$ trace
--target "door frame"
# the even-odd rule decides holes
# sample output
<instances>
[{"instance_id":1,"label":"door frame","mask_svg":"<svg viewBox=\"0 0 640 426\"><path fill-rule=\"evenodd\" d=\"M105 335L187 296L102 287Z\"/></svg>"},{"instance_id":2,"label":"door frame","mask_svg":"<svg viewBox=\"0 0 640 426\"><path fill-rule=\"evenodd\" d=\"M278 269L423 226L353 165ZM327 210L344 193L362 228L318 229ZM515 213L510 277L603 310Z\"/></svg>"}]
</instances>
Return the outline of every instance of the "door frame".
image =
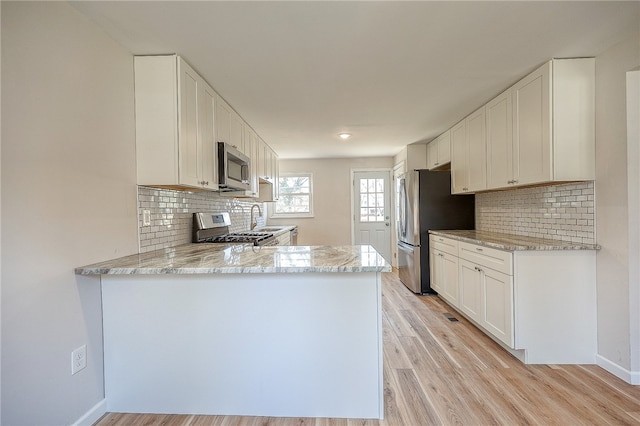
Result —
<instances>
[{"instance_id":1,"label":"door frame","mask_svg":"<svg viewBox=\"0 0 640 426\"><path fill-rule=\"evenodd\" d=\"M396 250L394 250L395 220L395 202L393 174L393 168L350 168L350 209L351 217L350 221L351 235L351 244L355 245L355 225L356 215L354 210L355 196L354 190L355 180L355 174L358 172L383 172L387 173L389 181L389 198L391 203L389 207L390 213L390 223L389 230L390 234L389 243L390 244L389 251L392 257L390 264L397 260Z\"/></svg>"}]
</instances>

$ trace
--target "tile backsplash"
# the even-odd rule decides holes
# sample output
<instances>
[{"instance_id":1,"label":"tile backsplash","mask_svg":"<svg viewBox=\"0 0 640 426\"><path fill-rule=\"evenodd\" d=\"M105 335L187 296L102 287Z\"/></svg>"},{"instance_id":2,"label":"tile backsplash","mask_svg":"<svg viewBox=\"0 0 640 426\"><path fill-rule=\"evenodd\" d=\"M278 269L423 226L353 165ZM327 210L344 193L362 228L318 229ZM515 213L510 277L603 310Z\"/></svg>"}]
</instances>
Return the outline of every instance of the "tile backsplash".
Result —
<instances>
[{"instance_id":1,"label":"tile backsplash","mask_svg":"<svg viewBox=\"0 0 640 426\"><path fill-rule=\"evenodd\" d=\"M476 229L488 231L589 244L596 244L595 225L595 200L594 183L591 181L550 186L526 188L486 193L476 194Z\"/></svg>"},{"instance_id":2,"label":"tile backsplash","mask_svg":"<svg viewBox=\"0 0 640 426\"><path fill-rule=\"evenodd\" d=\"M550 186L527 188L476 194L476 229L481 230L590 244L596 243L595 226L595 195L593 181ZM225 211L230 213L232 232L242 231L250 228L250 210L254 201L221 197L218 193L206 192L187 192L138 186L139 249L141 253L174 246L191 242L192 234L193 213L199 211ZM143 226L143 210L149 210L151 214L151 226ZM266 214L264 204L260 204L263 214Z\"/></svg>"},{"instance_id":3,"label":"tile backsplash","mask_svg":"<svg viewBox=\"0 0 640 426\"><path fill-rule=\"evenodd\" d=\"M192 237L193 213L198 211L229 212L231 220L230 232L236 232L250 229L250 209L255 202L223 197L213 192L187 192L138 186L139 253L175 246L191 242ZM143 226L143 210L149 210L151 215L151 226ZM264 205L260 203L263 214L265 214Z\"/></svg>"}]
</instances>

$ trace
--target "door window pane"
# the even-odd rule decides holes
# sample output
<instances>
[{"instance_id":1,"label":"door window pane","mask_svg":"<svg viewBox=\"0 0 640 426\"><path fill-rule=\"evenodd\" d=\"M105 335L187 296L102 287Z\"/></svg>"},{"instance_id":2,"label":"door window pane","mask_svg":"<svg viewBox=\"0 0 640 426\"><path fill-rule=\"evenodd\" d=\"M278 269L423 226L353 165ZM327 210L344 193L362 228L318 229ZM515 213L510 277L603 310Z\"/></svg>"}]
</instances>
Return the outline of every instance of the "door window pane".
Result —
<instances>
[{"instance_id":1,"label":"door window pane","mask_svg":"<svg viewBox=\"0 0 640 426\"><path fill-rule=\"evenodd\" d=\"M361 178L359 183L360 193L360 222L382 222L385 220L384 215L385 208L384 201L384 179L373 179Z\"/></svg>"}]
</instances>

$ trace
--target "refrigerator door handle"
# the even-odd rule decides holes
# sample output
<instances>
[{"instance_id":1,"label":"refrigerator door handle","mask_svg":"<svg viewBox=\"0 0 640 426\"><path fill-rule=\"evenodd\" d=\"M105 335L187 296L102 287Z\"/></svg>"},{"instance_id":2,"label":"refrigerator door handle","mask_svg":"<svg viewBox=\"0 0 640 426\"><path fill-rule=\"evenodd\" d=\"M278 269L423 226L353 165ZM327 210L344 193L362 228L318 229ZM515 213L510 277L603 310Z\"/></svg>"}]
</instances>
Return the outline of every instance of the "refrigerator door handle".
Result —
<instances>
[{"instance_id":1,"label":"refrigerator door handle","mask_svg":"<svg viewBox=\"0 0 640 426\"><path fill-rule=\"evenodd\" d=\"M400 180L400 199L399 208L400 224L399 231L401 239L406 238L407 220L406 212L407 208L407 196L405 183L405 179L403 176Z\"/></svg>"}]
</instances>

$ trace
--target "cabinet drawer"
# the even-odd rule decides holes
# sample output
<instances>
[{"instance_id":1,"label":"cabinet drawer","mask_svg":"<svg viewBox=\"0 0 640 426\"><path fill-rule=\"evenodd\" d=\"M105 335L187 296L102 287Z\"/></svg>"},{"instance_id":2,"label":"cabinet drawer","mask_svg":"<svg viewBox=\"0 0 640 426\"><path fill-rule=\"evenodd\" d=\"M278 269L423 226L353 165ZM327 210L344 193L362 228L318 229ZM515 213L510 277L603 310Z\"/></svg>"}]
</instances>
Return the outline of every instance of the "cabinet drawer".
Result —
<instances>
[{"instance_id":1,"label":"cabinet drawer","mask_svg":"<svg viewBox=\"0 0 640 426\"><path fill-rule=\"evenodd\" d=\"M512 253L483 246L463 242L459 242L459 257L487 268L509 275L513 275L512 258Z\"/></svg>"},{"instance_id":2,"label":"cabinet drawer","mask_svg":"<svg viewBox=\"0 0 640 426\"><path fill-rule=\"evenodd\" d=\"M458 255L458 241L451 239L439 236L434 235L430 235L430 248L431 248L453 255L457 257Z\"/></svg>"}]
</instances>

